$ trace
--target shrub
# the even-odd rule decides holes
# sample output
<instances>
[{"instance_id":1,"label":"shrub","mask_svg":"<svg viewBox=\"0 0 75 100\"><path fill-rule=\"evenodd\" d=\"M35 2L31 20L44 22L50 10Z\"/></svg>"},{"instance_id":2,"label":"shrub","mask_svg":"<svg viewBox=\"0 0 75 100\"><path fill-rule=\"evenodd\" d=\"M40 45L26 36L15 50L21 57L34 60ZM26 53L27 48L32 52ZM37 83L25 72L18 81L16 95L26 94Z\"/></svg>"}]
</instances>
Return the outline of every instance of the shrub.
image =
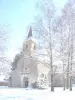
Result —
<instances>
[{"instance_id":1,"label":"shrub","mask_svg":"<svg viewBox=\"0 0 75 100\"><path fill-rule=\"evenodd\" d=\"M38 88L38 84L36 80L35 82L31 83L31 87L34 88Z\"/></svg>"}]
</instances>

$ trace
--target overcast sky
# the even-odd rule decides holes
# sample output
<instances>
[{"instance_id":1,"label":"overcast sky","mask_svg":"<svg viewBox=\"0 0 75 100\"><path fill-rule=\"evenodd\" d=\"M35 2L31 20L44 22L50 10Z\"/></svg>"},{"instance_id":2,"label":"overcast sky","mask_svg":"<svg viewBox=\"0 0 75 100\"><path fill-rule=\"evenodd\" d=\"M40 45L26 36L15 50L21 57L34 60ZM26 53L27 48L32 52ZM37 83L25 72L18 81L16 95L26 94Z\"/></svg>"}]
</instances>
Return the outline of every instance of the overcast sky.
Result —
<instances>
[{"instance_id":1,"label":"overcast sky","mask_svg":"<svg viewBox=\"0 0 75 100\"><path fill-rule=\"evenodd\" d=\"M35 5L36 1L37 0L0 0L0 24L9 25L9 27L11 30L10 34L11 36L10 40L8 44L9 47L8 48L7 54L10 59L13 59L14 55L18 52L16 51L19 51L22 45L22 43L24 39L25 37L26 39L27 33L27 26L28 26L34 21L34 17L35 17L37 13ZM59 10L60 12L61 7L62 9L64 5L67 0L54 0L54 2L56 6L57 10Z\"/></svg>"}]
</instances>

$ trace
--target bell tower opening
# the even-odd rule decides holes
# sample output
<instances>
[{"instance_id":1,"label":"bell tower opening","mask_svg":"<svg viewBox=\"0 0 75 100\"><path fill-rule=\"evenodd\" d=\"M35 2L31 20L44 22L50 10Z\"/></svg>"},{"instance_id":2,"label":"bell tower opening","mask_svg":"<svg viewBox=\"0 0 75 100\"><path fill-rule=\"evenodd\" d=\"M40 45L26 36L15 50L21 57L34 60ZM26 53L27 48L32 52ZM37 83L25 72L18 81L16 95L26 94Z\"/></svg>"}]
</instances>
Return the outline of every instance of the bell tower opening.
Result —
<instances>
[{"instance_id":1,"label":"bell tower opening","mask_svg":"<svg viewBox=\"0 0 75 100\"><path fill-rule=\"evenodd\" d=\"M28 49L28 44L26 44L26 49Z\"/></svg>"}]
</instances>

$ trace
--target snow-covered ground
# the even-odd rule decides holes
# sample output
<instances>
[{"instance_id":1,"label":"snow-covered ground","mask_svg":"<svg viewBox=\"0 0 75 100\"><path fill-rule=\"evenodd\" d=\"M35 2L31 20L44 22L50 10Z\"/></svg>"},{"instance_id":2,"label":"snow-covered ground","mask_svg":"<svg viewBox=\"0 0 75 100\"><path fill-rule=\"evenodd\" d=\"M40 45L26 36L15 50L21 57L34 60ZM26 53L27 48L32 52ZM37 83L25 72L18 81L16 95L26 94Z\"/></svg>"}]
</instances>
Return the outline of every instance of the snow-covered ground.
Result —
<instances>
[{"instance_id":1,"label":"snow-covered ground","mask_svg":"<svg viewBox=\"0 0 75 100\"><path fill-rule=\"evenodd\" d=\"M16 88L17 89L13 88L0 88L0 100L75 100L75 91L74 87L72 92L71 92L67 90L65 91L62 90L62 88L55 88L55 92L50 92L50 89L42 90L35 90L29 89L27 90L23 88L24 89Z\"/></svg>"}]
</instances>

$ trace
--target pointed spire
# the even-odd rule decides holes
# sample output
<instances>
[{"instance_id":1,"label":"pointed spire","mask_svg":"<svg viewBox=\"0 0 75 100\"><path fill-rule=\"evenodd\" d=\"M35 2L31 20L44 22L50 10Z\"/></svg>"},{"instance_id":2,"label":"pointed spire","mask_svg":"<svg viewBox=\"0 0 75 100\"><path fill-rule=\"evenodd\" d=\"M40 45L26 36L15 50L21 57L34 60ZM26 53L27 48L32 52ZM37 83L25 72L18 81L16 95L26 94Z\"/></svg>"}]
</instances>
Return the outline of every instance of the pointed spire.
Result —
<instances>
[{"instance_id":1,"label":"pointed spire","mask_svg":"<svg viewBox=\"0 0 75 100\"><path fill-rule=\"evenodd\" d=\"M30 25L29 34L28 32L28 37L26 38L32 37L32 27Z\"/></svg>"}]
</instances>

